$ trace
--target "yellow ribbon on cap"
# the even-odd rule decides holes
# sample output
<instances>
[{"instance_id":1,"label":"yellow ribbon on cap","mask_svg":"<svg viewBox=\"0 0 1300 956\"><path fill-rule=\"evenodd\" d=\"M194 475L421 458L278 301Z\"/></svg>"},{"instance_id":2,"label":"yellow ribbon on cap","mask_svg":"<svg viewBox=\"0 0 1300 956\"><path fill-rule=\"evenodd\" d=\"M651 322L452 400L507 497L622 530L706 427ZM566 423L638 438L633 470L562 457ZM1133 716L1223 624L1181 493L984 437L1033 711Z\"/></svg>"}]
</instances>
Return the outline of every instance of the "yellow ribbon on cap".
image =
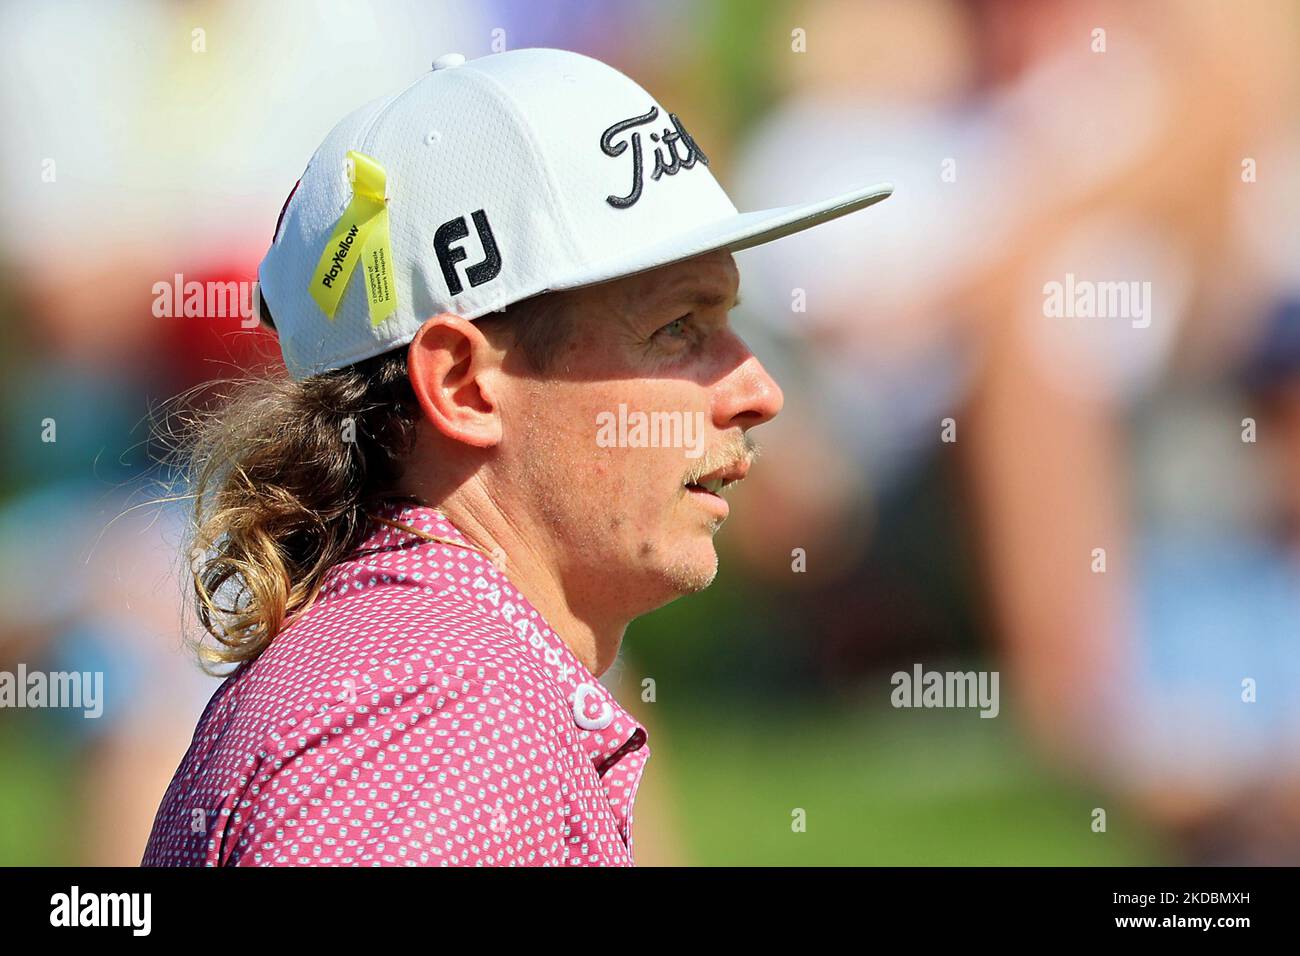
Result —
<instances>
[{"instance_id":1,"label":"yellow ribbon on cap","mask_svg":"<svg viewBox=\"0 0 1300 956\"><path fill-rule=\"evenodd\" d=\"M365 280L371 325L378 325L394 311L396 303L388 212L385 201L386 172L375 159L350 150L347 154L353 189L352 200L333 230L312 277L309 291L327 317L332 320L358 261L364 263Z\"/></svg>"}]
</instances>

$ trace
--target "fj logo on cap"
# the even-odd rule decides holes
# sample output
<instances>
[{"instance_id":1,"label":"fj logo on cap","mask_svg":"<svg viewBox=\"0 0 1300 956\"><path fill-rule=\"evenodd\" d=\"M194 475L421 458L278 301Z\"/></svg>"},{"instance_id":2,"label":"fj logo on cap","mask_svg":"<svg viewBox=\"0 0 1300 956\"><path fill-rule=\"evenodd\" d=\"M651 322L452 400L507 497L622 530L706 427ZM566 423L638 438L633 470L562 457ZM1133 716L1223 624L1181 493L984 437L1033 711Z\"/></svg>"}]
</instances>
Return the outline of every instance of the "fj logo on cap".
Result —
<instances>
[{"instance_id":1,"label":"fj logo on cap","mask_svg":"<svg viewBox=\"0 0 1300 956\"><path fill-rule=\"evenodd\" d=\"M652 123L659 117L659 108L653 105L647 113L617 122L603 132L600 141L601 150L610 157L618 157L628 150L629 141L617 139L631 129L632 189L624 196L608 195L605 200L614 208L623 209L634 205L641 197L643 185L643 159L641 133L634 128ZM655 143L654 166L650 179L657 180L664 175L674 175L681 170L693 168L697 160L707 166L708 159L685 129L676 115L669 112L670 125L657 132L649 133L650 140ZM679 155L678 142L684 146L685 156Z\"/></svg>"},{"instance_id":2,"label":"fj logo on cap","mask_svg":"<svg viewBox=\"0 0 1300 956\"><path fill-rule=\"evenodd\" d=\"M452 245L468 237L469 232L465 217L461 216L444 223L437 230L434 237L435 252L450 294L454 296L463 291L463 286L455 266L467 258L468 254L462 246ZM501 258L491 228L484 210L480 209L471 214L483 250L484 260L465 269L465 275L471 287L479 286L497 277L501 270Z\"/></svg>"}]
</instances>

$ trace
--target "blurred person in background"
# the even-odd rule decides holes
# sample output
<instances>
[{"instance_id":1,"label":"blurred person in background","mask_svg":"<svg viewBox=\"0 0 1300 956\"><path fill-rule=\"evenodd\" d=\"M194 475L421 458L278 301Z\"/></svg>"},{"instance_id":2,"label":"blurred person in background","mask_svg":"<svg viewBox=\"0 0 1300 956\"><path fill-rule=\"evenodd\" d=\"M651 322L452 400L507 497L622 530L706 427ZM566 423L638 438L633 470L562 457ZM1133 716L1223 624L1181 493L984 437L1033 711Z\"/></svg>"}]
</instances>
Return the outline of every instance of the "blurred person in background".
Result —
<instances>
[{"instance_id":1,"label":"blurred person in background","mask_svg":"<svg viewBox=\"0 0 1300 956\"><path fill-rule=\"evenodd\" d=\"M1203 862L1295 862L1298 821L1286 807L1300 756L1297 741L1300 605L1264 597L1271 575L1240 577L1239 545L1264 530L1248 519L1263 464L1242 439L1239 406L1217 399L1295 277L1255 261L1233 209L1248 205L1257 228L1272 221L1274 239L1295 248L1283 222L1294 215L1294 179L1247 176L1246 157L1276 154L1277 134L1293 142L1296 128L1278 130L1277 116L1295 116L1297 65L1285 38L1297 29L1295 5L1263 4L1245 18L1214 2L1141 6L1102 3L1048 6L1028 19L996 4L1000 43L993 66L1032 169L1032 212L1011 253L967 292L988 331L986 372L971 405L966 456L998 626L1030 727L1044 747L1080 771L1099 775L1175 838L1183 858ZM1143 282L1150 293L1146 315L1060 317L1046 311L1047 288L1066 277ZM1243 679L1268 673L1268 694L1245 700Z\"/></svg>"},{"instance_id":2,"label":"blurred person in background","mask_svg":"<svg viewBox=\"0 0 1300 956\"><path fill-rule=\"evenodd\" d=\"M1203 400L1230 387L1235 364L1295 277L1295 134L1276 117L1295 116L1294 6L1273 3L1241 18L1214 4L890 4L811 6L837 24L856 16L862 28L831 34L845 55L811 60L795 95L752 138L744 172L760 185L796 180L780 144L797 137L842 137L821 168L834 176L833 155L871 164L876 136L897 147L915 144L897 200L870 237L846 220L781 262L759 249L771 294L755 297L777 329L804 318L778 307L797 288L818 305L825 338L815 343L805 387L822 394L843 380L840 422L796 421L799 399L790 400L784 426L801 434L790 446L833 473L855 473L836 504L777 488L785 514L744 532L745 554L780 580L780 551L764 546L764 536L784 528L828 528L821 549L855 539L856 524L836 524L851 502L889 502L892 486L917 474L918 458L939 455L956 465L967 489L957 500L974 515L991 626L1011 672L1021 720L1061 765L1102 780L1176 838L1190 860L1225 862L1296 861L1296 818L1285 809L1295 790L1300 615L1290 561L1260 537L1273 519L1249 519L1268 464L1238 438L1240 402ZM1045 316L1044 286L1068 273L1095 280L1141 279L1156 289L1149 324L1118 317ZM945 576L881 602L868 563L858 618L897 635L891 603L926 604ZM881 274L820 269L827 247L852 246ZM1242 678L1270 674L1270 701L1242 704ZM842 635L821 637L829 646L866 640L842 615L822 615ZM1259 154L1269 182L1243 182L1243 158ZM939 434L951 418L957 455L944 454ZM1239 545L1253 540L1256 560L1275 555L1252 572ZM880 56L862 55L861 38L879 38ZM761 480L780 486L791 472L774 467ZM1096 548L1105 548L1105 574L1095 571ZM924 652L914 640L899 662Z\"/></svg>"},{"instance_id":3,"label":"blurred person in background","mask_svg":"<svg viewBox=\"0 0 1300 956\"><path fill-rule=\"evenodd\" d=\"M102 674L102 688L92 717L79 710L5 711L0 716L8 811L0 840L5 863L123 865L136 862L151 821L137 809L152 802L191 735L183 716L199 714L212 691L212 680L197 669L183 641L177 552L182 536L184 510L180 507L129 509L126 497L90 481L65 478L9 501L0 512L0 667L13 673L21 663L31 671ZM21 819L57 821L56 832L44 834ZM73 780L64 780L65 766L78 768Z\"/></svg>"},{"instance_id":4,"label":"blurred person in background","mask_svg":"<svg viewBox=\"0 0 1300 956\"><path fill-rule=\"evenodd\" d=\"M794 256L763 263L765 322L811 335L806 406L793 383L783 427L799 434L777 448L811 462L820 495L787 485L795 470L774 467L745 491L783 500L782 513L741 531L745 556L777 585L791 581L768 535L820 555L830 573L857 577L853 602L818 639L837 661L867 669L885 647L900 665L947 645L927 604L952 591L942 564L917 565L923 579L880 591L878 560L854 550L862 525L840 517L856 511L877 528L901 502L895 490L937 458L956 470L966 490L949 489L958 522L971 522L991 630L1011 675L1018 718L1062 767L1100 781L1175 838L1186 859L1219 862L1295 862L1297 822L1288 810L1296 768L1300 612L1288 563L1247 519L1267 465L1240 440L1232 401L1188 402L1189 378L1202 398L1230 384L1234 366L1294 278L1295 232L1294 126L1278 128L1279 103L1295 103L1294 7L1275 3L1241 18L1214 4L852 4L825 2L805 8L811 32L842 54L798 61L797 89L750 140L741 180L765 189L809 175L779 148L792 135L830 140L825 176L885 160L878 143L905 154L897 204L882 210L880 230L869 236L852 221L832 225ZM1048 316L1045 285L1068 274L1096 280L1141 279L1156 290L1147 319ZM870 270L826 269L830 248L856 247ZM1242 703L1242 677L1270 674L1269 702ZM1267 155L1268 183L1243 182L1243 157ZM1251 539L1263 566L1233 570L1229 558ZM800 409L837 409L830 423L800 416ZM805 601L831 593L823 580ZM934 547L934 535L908 549Z\"/></svg>"}]
</instances>

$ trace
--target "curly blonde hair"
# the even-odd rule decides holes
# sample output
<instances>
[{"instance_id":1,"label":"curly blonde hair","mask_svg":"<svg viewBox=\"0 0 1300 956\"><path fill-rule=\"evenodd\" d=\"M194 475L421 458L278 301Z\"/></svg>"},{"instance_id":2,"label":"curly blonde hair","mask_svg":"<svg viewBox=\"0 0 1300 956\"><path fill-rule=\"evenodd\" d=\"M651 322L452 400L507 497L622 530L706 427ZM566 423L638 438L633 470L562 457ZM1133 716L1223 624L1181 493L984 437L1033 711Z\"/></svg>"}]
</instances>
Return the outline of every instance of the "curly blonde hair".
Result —
<instances>
[{"instance_id":1,"label":"curly blonde hair","mask_svg":"<svg viewBox=\"0 0 1300 956\"><path fill-rule=\"evenodd\" d=\"M166 441L192 507L187 533L193 603L204 632L194 647L204 668L215 674L219 667L255 660L281 631L313 605L328 570L354 552L379 520L427 539L462 546L374 514L383 501L416 499L395 492L415 440L420 411L408 374L406 346L351 365L296 381L282 371L203 385L175 398ZM533 371L545 371L567 337L570 322L559 304L562 294L550 293L521 302L477 324L505 327ZM261 319L273 329L275 324L264 301Z\"/></svg>"}]
</instances>

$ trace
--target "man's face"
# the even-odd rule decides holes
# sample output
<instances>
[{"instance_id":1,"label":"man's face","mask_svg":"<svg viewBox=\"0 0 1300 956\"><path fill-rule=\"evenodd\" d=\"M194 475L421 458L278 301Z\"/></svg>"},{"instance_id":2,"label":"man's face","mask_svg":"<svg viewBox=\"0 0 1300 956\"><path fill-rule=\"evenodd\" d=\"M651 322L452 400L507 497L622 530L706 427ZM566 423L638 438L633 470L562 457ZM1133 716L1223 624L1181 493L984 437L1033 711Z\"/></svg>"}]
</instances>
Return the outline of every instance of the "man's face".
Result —
<instances>
[{"instance_id":1,"label":"man's face","mask_svg":"<svg viewBox=\"0 0 1300 956\"><path fill-rule=\"evenodd\" d=\"M568 294L573 331L543 376L521 372L509 378L510 397L502 403L503 437L494 469L501 469L499 484L535 525L561 570L565 593L608 608L624 605L635 614L708 586L718 570L713 538L729 510L717 487L743 478L754 454L747 430L776 416L783 403L782 391L730 326L728 313L736 300L740 276L730 252L722 251Z\"/></svg>"}]
</instances>

